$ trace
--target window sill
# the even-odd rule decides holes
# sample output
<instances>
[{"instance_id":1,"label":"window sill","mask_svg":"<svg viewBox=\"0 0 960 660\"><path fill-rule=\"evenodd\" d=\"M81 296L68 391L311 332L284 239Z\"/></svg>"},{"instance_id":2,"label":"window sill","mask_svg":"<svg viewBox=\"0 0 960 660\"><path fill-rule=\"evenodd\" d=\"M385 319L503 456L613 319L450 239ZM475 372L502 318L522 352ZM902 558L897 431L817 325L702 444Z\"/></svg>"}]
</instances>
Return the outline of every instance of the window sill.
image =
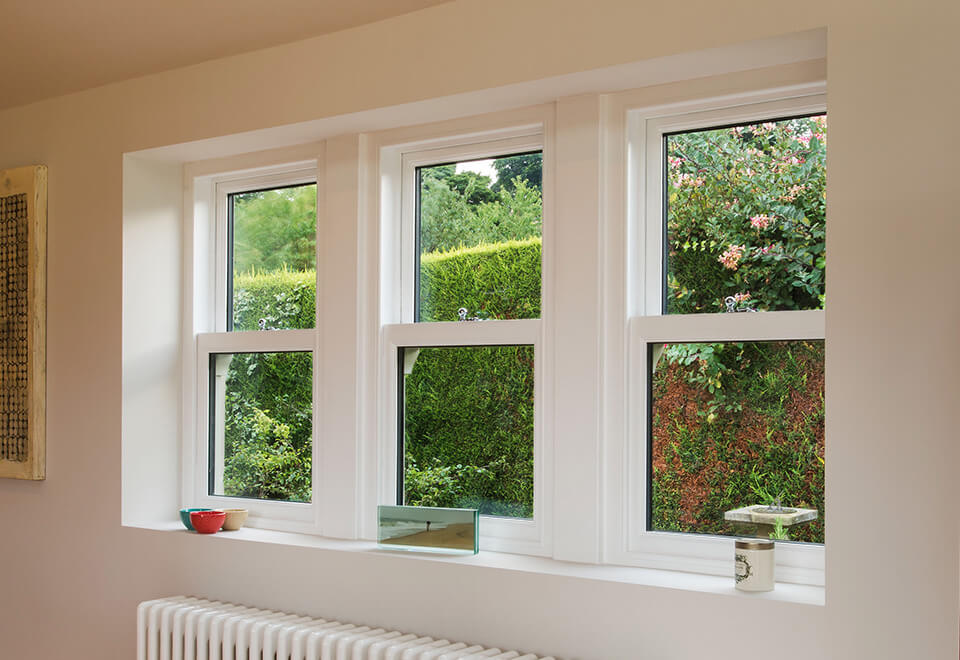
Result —
<instances>
[{"instance_id":1,"label":"window sill","mask_svg":"<svg viewBox=\"0 0 960 660\"><path fill-rule=\"evenodd\" d=\"M216 542L234 541L271 544L345 552L367 552L418 561L440 562L530 573L638 585L655 588L674 589L744 598L786 602L802 605L823 606L825 602L825 588L821 586L778 583L772 592L748 593L735 590L731 578L675 571L619 566L575 563L547 558L488 551L482 551L476 555L446 555L381 549L375 542L340 540L305 534L251 528L247 527L237 531L223 532L205 537L188 532L177 522L129 525L125 526L164 532L174 532Z\"/></svg>"}]
</instances>

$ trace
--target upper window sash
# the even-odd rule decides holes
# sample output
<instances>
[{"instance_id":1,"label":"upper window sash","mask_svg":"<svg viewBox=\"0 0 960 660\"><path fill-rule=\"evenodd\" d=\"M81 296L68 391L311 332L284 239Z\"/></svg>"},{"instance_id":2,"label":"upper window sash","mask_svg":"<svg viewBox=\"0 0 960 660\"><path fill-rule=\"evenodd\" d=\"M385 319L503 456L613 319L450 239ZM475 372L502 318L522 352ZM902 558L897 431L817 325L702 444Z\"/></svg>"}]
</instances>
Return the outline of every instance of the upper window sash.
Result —
<instances>
[{"instance_id":1,"label":"upper window sash","mask_svg":"<svg viewBox=\"0 0 960 660\"><path fill-rule=\"evenodd\" d=\"M397 289L392 293L396 303L392 321L404 323L413 323L415 319L416 294L419 238L418 218L419 178L416 173L419 168L458 162L472 161L543 150L543 137L541 132L531 132L530 128L515 129L517 135L402 152L400 159L400 230L398 250L399 261Z\"/></svg>"},{"instance_id":2,"label":"upper window sash","mask_svg":"<svg viewBox=\"0 0 960 660\"><path fill-rule=\"evenodd\" d=\"M674 133L768 120L772 118L814 114L826 112L826 96L822 91L822 84L787 98L715 107L717 101L688 104L678 107L628 111L628 123L631 146L628 166L633 184L628 191L628 208L631 215L635 239L630 260L629 275L631 281L629 307L630 315L661 315L663 308L663 285L665 226L664 194L666 189L664 161L664 136Z\"/></svg>"},{"instance_id":3,"label":"upper window sash","mask_svg":"<svg viewBox=\"0 0 960 660\"><path fill-rule=\"evenodd\" d=\"M228 301L233 274L230 259L232 234L229 227L230 217L230 196L234 194L318 183L316 163L296 163L286 166L265 168L255 175L237 175L226 178L218 178L215 182L215 195L216 215L214 231L215 257L214 292L214 305L215 315L213 329L217 332L227 332L229 324L227 316L229 308Z\"/></svg>"}]
</instances>

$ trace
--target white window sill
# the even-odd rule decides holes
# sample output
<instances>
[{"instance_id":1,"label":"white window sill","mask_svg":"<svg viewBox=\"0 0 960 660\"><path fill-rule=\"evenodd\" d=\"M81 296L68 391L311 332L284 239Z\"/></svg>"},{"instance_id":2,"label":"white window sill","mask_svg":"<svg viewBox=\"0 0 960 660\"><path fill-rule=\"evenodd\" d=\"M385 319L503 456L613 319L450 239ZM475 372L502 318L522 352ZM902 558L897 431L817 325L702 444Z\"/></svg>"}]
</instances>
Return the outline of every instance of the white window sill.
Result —
<instances>
[{"instance_id":1,"label":"white window sill","mask_svg":"<svg viewBox=\"0 0 960 660\"><path fill-rule=\"evenodd\" d=\"M547 558L488 551L482 551L476 555L449 555L381 549L375 542L340 540L305 534L250 528L208 535L199 535L185 530L179 522L164 523L128 525L124 526L166 532L173 532L197 538L197 542L254 542L346 552L369 552L403 558L413 561L430 561L602 581L641 585L647 587L683 590L745 598L787 602L803 605L820 606L825 605L825 587L819 586L778 583L772 592L748 593L735 590L732 578L664 570L619 566L576 563Z\"/></svg>"}]
</instances>

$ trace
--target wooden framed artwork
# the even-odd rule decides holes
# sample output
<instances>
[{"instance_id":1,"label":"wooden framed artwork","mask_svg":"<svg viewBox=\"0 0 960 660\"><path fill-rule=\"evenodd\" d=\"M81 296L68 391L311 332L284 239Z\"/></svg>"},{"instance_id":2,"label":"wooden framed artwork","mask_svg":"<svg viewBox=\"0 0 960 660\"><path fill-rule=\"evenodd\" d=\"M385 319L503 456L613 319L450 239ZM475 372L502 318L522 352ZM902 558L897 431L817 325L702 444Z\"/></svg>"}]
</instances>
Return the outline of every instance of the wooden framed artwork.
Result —
<instances>
[{"instance_id":1,"label":"wooden framed artwork","mask_svg":"<svg viewBox=\"0 0 960 660\"><path fill-rule=\"evenodd\" d=\"M47 171L45 166L32 166L0 171L0 477L36 480L45 479L45 368L47 192Z\"/></svg>"}]
</instances>

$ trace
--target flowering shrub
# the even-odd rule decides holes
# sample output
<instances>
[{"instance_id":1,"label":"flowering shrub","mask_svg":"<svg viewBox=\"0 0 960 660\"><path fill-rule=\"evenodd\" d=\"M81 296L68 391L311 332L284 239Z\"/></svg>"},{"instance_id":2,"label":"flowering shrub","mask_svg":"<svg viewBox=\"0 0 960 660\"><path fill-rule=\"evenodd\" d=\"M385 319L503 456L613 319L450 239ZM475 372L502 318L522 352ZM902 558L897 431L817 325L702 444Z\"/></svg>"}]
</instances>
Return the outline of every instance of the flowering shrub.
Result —
<instances>
[{"instance_id":1,"label":"flowering shrub","mask_svg":"<svg viewBox=\"0 0 960 660\"><path fill-rule=\"evenodd\" d=\"M791 531L791 539L823 543L824 500L823 377L824 351L822 341L669 344L662 348L652 380L654 397L651 422L652 462L652 529L715 534L753 533L724 522L724 511L749 504L764 503L775 493L788 505L818 509L819 519ZM667 313L723 313L730 298L735 309L774 310L820 309L824 306L826 116L816 116L678 134L667 138Z\"/></svg>"},{"instance_id":2,"label":"flowering shrub","mask_svg":"<svg viewBox=\"0 0 960 660\"><path fill-rule=\"evenodd\" d=\"M824 307L825 233L826 115L676 134L667 138L668 211L667 311L671 313L722 312L728 295L750 300L751 307L760 310L818 309Z\"/></svg>"}]
</instances>

